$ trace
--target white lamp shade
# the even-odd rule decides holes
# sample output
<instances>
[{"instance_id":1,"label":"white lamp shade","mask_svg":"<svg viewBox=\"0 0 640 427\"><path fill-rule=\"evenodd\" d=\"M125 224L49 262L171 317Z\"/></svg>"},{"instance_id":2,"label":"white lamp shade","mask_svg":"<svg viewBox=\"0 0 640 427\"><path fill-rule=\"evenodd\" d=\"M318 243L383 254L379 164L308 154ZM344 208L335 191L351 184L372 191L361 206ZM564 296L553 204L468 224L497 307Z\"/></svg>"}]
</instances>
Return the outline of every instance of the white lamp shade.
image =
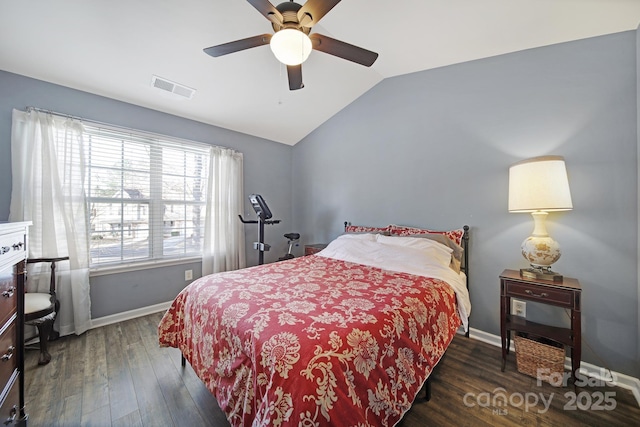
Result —
<instances>
[{"instance_id":1,"label":"white lamp shade","mask_svg":"<svg viewBox=\"0 0 640 427\"><path fill-rule=\"evenodd\" d=\"M310 55L312 48L312 43L308 36L303 32L297 29L285 28L275 33L272 37L270 43L271 50L280 62L287 65L298 65L304 62Z\"/></svg>"},{"instance_id":2,"label":"white lamp shade","mask_svg":"<svg viewBox=\"0 0 640 427\"><path fill-rule=\"evenodd\" d=\"M564 158L560 156L544 156L525 160L512 165L509 170L509 193L508 208L510 212L558 211L569 210L573 208Z\"/></svg>"}]
</instances>

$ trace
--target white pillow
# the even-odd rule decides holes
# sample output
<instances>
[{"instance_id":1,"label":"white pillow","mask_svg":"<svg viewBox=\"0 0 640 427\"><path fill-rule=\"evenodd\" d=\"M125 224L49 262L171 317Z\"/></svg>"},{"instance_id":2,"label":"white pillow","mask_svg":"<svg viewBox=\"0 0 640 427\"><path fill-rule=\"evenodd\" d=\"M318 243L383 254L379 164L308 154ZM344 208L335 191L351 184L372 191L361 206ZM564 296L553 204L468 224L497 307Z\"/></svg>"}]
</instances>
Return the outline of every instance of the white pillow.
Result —
<instances>
[{"instance_id":1,"label":"white pillow","mask_svg":"<svg viewBox=\"0 0 640 427\"><path fill-rule=\"evenodd\" d=\"M386 236L378 234L376 236L376 240L381 243L423 249L435 247L436 248L443 251L448 254L452 254L453 249L433 240L416 237L394 236Z\"/></svg>"},{"instance_id":2,"label":"white pillow","mask_svg":"<svg viewBox=\"0 0 640 427\"><path fill-rule=\"evenodd\" d=\"M386 236L378 234L375 239L380 243L387 245L409 248L424 251L425 256L434 258L441 264L448 267L451 263L453 250L450 248L435 241L428 239L414 237L392 236Z\"/></svg>"},{"instance_id":3,"label":"white pillow","mask_svg":"<svg viewBox=\"0 0 640 427\"><path fill-rule=\"evenodd\" d=\"M339 236L338 235L338 239L343 239L341 240L350 239L357 240L376 241L376 234L372 233L346 233Z\"/></svg>"}]
</instances>

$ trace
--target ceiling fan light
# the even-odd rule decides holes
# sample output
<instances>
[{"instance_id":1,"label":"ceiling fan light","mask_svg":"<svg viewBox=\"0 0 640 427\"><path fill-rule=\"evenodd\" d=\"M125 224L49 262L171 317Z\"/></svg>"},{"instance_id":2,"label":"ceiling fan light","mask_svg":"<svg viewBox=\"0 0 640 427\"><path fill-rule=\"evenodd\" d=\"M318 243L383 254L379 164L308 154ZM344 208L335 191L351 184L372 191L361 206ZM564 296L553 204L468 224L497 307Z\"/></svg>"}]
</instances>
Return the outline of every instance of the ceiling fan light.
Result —
<instances>
[{"instance_id":1,"label":"ceiling fan light","mask_svg":"<svg viewBox=\"0 0 640 427\"><path fill-rule=\"evenodd\" d=\"M271 50L280 62L287 65L298 65L306 61L310 54L312 49L312 44L310 38L303 32L295 29L287 28L275 33L272 37L270 43Z\"/></svg>"}]
</instances>

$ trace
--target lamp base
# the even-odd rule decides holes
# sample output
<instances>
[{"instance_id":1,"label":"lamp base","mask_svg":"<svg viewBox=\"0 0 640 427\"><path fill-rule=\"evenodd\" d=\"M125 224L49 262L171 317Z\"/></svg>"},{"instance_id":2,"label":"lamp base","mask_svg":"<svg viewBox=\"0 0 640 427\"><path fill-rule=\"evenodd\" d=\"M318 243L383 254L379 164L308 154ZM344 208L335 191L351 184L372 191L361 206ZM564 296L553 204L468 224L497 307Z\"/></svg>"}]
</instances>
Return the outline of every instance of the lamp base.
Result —
<instances>
[{"instance_id":1,"label":"lamp base","mask_svg":"<svg viewBox=\"0 0 640 427\"><path fill-rule=\"evenodd\" d=\"M524 269L520 269L520 276L524 278L538 280L543 280L552 281L558 283L563 283L563 277L561 274L554 272L548 267L537 267L531 266L530 268Z\"/></svg>"}]
</instances>

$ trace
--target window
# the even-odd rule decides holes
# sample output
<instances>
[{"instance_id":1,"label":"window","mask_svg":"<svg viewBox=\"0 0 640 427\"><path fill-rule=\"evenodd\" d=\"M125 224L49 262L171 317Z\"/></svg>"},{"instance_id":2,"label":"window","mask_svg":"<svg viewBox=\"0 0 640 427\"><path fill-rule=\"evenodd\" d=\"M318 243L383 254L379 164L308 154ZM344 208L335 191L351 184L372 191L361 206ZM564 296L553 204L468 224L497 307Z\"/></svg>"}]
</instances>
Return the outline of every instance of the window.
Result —
<instances>
[{"instance_id":1,"label":"window","mask_svg":"<svg viewBox=\"0 0 640 427\"><path fill-rule=\"evenodd\" d=\"M208 173L209 147L205 145L113 128L100 127L85 123L86 193L88 199L91 267L98 266L201 255L203 241Z\"/></svg>"}]
</instances>

